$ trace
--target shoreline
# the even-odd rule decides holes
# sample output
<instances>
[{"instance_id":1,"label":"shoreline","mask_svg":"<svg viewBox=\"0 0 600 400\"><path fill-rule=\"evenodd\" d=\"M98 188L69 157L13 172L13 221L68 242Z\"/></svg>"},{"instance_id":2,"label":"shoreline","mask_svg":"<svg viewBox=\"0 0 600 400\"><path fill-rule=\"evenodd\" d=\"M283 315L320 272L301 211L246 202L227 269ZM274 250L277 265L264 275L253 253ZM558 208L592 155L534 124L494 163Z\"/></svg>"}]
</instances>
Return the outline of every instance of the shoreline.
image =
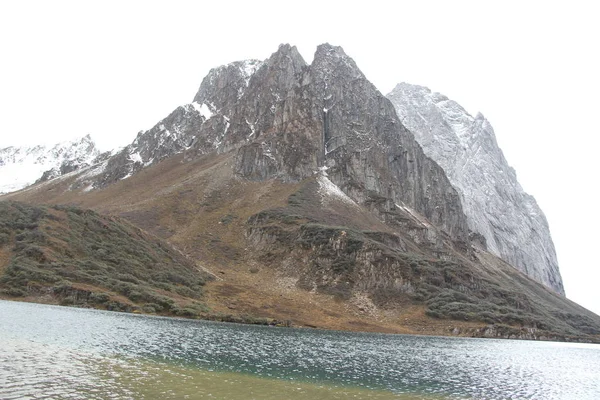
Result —
<instances>
[{"instance_id":1,"label":"shoreline","mask_svg":"<svg viewBox=\"0 0 600 400\"><path fill-rule=\"evenodd\" d=\"M502 326L498 325L486 325L479 329L475 328L466 331L460 330L456 333L449 334L436 330L410 333L398 332L390 332L386 330L340 329L332 327L295 324L291 320L281 321L275 319L259 317L209 314L195 317L167 314L148 313L140 310L131 311L115 310L109 310L105 308L82 305L64 305L57 301L37 301L31 298L18 299L0 295L0 301L5 301L56 306L61 307L119 313L149 317L186 320L248 325L267 326L277 328L307 329L336 332L367 333L372 333L390 335L400 335L453 338L490 339L536 341L567 343L600 344L600 337L585 337L560 335L531 328ZM451 332L456 332L456 328Z\"/></svg>"}]
</instances>

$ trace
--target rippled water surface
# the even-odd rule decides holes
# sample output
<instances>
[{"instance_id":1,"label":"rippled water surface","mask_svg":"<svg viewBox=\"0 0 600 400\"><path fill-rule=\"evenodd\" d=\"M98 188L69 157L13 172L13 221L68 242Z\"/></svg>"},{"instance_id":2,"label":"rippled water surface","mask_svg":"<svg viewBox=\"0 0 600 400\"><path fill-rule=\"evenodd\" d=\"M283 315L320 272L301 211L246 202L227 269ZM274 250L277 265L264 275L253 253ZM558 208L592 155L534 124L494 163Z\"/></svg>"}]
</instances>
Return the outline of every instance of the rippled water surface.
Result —
<instances>
[{"instance_id":1,"label":"rippled water surface","mask_svg":"<svg viewBox=\"0 0 600 400\"><path fill-rule=\"evenodd\" d=\"M169 398L270 399L344 399L348 398L403 399L600 399L600 345L388 335L261 327L153 317L23 303L0 301L0 399L24 398L139 399Z\"/></svg>"}]
</instances>

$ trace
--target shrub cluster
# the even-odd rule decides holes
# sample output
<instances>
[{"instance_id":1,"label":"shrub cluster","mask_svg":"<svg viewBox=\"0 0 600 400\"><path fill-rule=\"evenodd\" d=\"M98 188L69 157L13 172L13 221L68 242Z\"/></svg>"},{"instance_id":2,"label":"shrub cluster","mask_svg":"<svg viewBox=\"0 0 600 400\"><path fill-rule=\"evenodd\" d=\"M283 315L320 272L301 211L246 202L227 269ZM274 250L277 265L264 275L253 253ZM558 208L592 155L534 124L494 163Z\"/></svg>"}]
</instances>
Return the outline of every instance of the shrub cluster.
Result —
<instances>
[{"instance_id":1,"label":"shrub cluster","mask_svg":"<svg viewBox=\"0 0 600 400\"><path fill-rule=\"evenodd\" d=\"M193 309L197 315L203 307L179 310L171 297L183 297L197 300L201 298L203 286L207 279L207 275L198 271L194 264L167 244L116 218L102 216L92 211L69 206L36 207L14 202L0 202L0 240L3 245L12 245L12 257L0 279L0 291L11 296L22 296L46 288L69 303L104 304L109 309L123 309L124 305L110 299L108 292L119 294L149 310L174 313L180 315L191 315ZM77 284L86 284L100 289L86 295L76 289Z\"/></svg>"}]
</instances>

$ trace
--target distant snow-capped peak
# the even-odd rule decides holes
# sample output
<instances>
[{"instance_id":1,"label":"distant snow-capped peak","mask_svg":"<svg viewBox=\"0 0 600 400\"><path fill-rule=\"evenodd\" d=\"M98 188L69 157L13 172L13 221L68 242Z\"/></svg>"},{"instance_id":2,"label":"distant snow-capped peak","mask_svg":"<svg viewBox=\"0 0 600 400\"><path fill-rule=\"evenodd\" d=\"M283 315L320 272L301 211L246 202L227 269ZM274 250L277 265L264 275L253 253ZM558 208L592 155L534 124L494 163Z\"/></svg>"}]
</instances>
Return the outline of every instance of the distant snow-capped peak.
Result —
<instances>
[{"instance_id":1,"label":"distant snow-capped peak","mask_svg":"<svg viewBox=\"0 0 600 400\"><path fill-rule=\"evenodd\" d=\"M19 190L34 183L41 178L50 179L91 164L100 153L90 135L75 140L58 143L50 146L44 145L17 147L13 146L0 149L0 193L6 193Z\"/></svg>"}]
</instances>

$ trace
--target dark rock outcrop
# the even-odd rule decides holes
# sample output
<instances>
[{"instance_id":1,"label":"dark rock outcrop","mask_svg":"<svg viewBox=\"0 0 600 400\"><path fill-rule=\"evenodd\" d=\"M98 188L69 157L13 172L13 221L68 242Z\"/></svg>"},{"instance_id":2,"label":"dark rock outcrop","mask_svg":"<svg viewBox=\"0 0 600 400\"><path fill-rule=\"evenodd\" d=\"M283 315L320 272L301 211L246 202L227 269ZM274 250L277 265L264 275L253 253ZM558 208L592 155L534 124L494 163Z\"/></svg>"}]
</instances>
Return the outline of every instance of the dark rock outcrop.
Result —
<instances>
[{"instance_id":1,"label":"dark rock outcrop","mask_svg":"<svg viewBox=\"0 0 600 400\"><path fill-rule=\"evenodd\" d=\"M313 175L321 168L327 169L330 180L361 205L376 195L385 199L382 210L399 207L407 207L413 209L458 240L467 240L467 229L458 196L446 178L442 169L425 156L411 135L398 119L392 104L368 81L353 61L341 48L328 45L319 46L312 64L308 66L294 47L283 45L249 79L247 89L238 97L233 95L239 76L229 68L219 75L221 79L229 70L231 85L225 85L222 80L204 80L196 99L209 103L205 93L217 93L217 98L209 102L221 106L211 119L226 119L227 127L217 139L217 151L237 150L234 169L242 177L255 180L278 178L284 181L298 181ZM207 150L199 140L188 153L204 154ZM216 82L219 86L232 87L222 93L209 87Z\"/></svg>"}]
</instances>

